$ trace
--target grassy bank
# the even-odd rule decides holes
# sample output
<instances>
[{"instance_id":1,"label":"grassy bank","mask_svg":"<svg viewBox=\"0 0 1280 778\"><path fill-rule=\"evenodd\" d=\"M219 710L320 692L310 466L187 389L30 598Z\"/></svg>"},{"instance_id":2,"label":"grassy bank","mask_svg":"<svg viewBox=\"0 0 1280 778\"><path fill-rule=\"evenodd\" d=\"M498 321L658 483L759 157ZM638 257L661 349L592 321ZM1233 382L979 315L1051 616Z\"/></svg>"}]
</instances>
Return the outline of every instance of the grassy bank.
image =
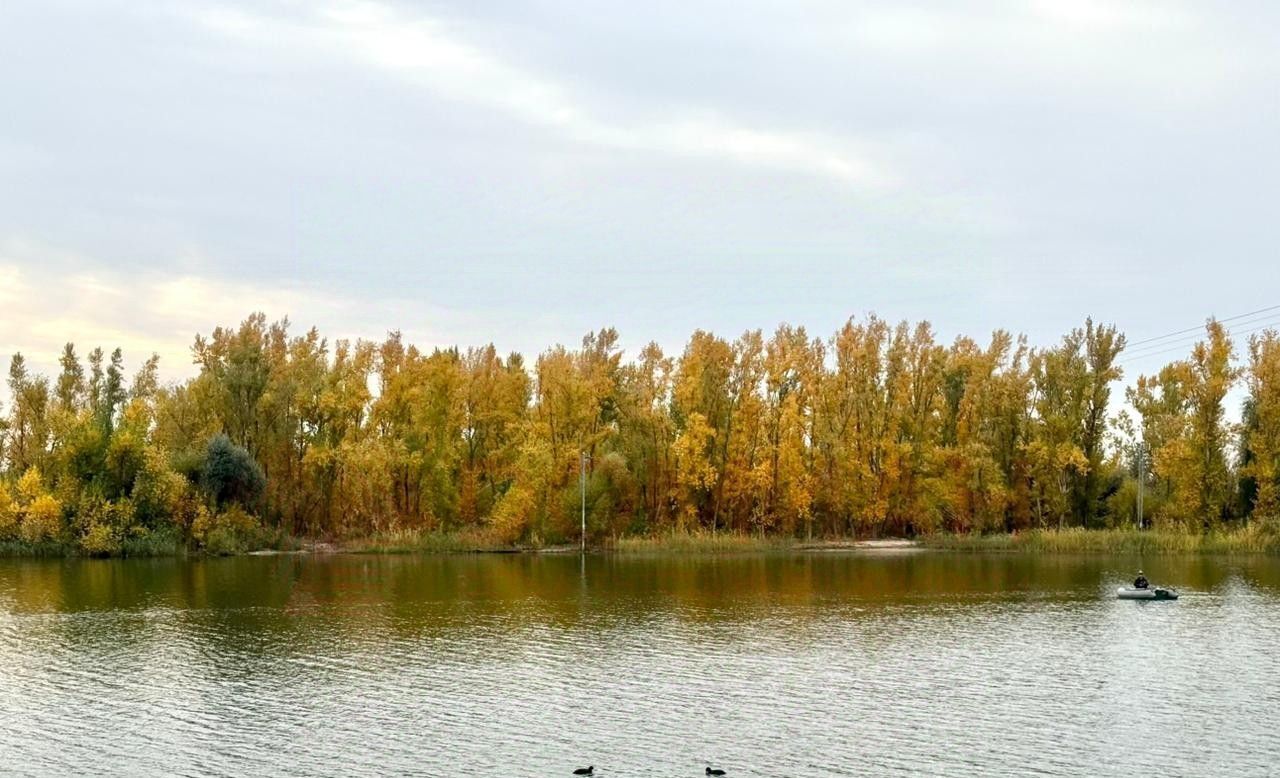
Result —
<instances>
[{"instance_id":1,"label":"grassy bank","mask_svg":"<svg viewBox=\"0 0 1280 778\"><path fill-rule=\"evenodd\" d=\"M577 544L548 545L539 542L515 544L500 541L481 530L441 531L398 530L332 542L267 533L255 538L203 548L189 547L175 537L152 535L124 543L117 551L106 556L212 556L251 553L300 551L306 553L408 554L577 552ZM722 554L839 549L856 547L852 540L806 542L790 538L728 533L680 532L625 538L588 547L589 551L623 554ZM68 543L48 542L37 544L13 541L0 543L0 556L61 557L89 556L79 546Z\"/></svg>"},{"instance_id":2,"label":"grassy bank","mask_svg":"<svg viewBox=\"0 0 1280 778\"><path fill-rule=\"evenodd\" d=\"M139 558L185 556L190 553L184 544L169 538L148 538L133 540L126 540L116 549L109 553L91 554L74 544L53 541L31 542L20 540L11 540L0 542L0 558L9 557L120 557Z\"/></svg>"},{"instance_id":3,"label":"grassy bank","mask_svg":"<svg viewBox=\"0 0 1280 778\"><path fill-rule=\"evenodd\" d=\"M376 534L370 537L350 540L333 545L332 550L350 553L475 553L576 552L579 547L576 543L553 545L538 543L514 544L499 542L482 531L468 530L453 532L403 530ZM799 548L798 542L790 538L764 537L731 533L682 532L647 536L625 537L599 545L588 545L588 551L624 554L668 553L685 554L716 554L779 551Z\"/></svg>"},{"instance_id":4,"label":"grassy bank","mask_svg":"<svg viewBox=\"0 0 1280 778\"><path fill-rule=\"evenodd\" d=\"M609 546L609 551L624 554L668 553L703 554L720 554L790 550L796 546L796 541L786 537L773 537L720 532L722 533L697 532L693 533L672 533L659 535L621 538Z\"/></svg>"},{"instance_id":5,"label":"grassy bank","mask_svg":"<svg viewBox=\"0 0 1280 778\"><path fill-rule=\"evenodd\" d=\"M541 546L519 546L498 542L486 533L477 531L456 531L452 532L413 530L398 530L378 533L368 537L349 540L334 545L333 550L350 553L387 554L434 553L511 553L528 550L538 550Z\"/></svg>"},{"instance_id":6,"label":"grassy bank","mask_svg":"<svg viewBox=\"0 0 1280 778\"><path fill-rule=\"evenodd\" d=\"M1014 534L937 534L924 536L915 541L834 539L806 541L796 538L722 532L680 532L620 538L588 550L625 555L660 554L714 555L744 553L861 550L893 551L911 547L962 552L1013 552L1053 554L1280 554L1280 529L1258 522L1246 528L1202 534L1165 530L1140 531L1129 529L1094 530L1078 529L1024 531ZM298 538L274 531L216 546L192 547L174 534L158 532L124 540L105 557L211 556L271 552L399 554L574 552L578 545L513 544L501 542L482 530L454 531L399 530L336 542ZM52 541L33 543L10 539L0 543L0 557L91 557L79 545Z\"/></svg>"},{"instance_id":7,"label":"grassy bank","mask_svg":"<svg viewBox=\"0 0 1280 778\"><path fill-rule=\"evenodd\" d=\"M32 542L16 539L0 541L0 557L202 557L273 553L329 553L333 552L373 554L490 553L515 553L525 551L555 550L539 545L513 545L496 541L483 532L471 531L443 532L438 531L406 530L378 533L367 537L336 541L303 538L276 531L263 530L245 534L212 535L204 544L185 541L173 533L155 532L125 539L100 553L89 553L81 543L56 540Z\"/></svg>"},{"instance_id":8,"label":"grassy bank","mask_svg":"<svg viewBox=\"0 0 1280 778\"><path fill-rule=\"evenodd\" d=\"M156 530L113 540L109 545L89 550L84 543L65 539L44 540L36 542L20 539L0 540L0 557L125 558L182 557L191 556L226 556L263 551L293 551L301 549L304 541L278 531L262 531L245 538L228 535L215 535L205 546L198 546L185 539L175 530Z\"/></svg>"},{"instance_id":9,"label":"grassy bank","mask_svg":"<svg viewBox=\"0 0 1280 778\"><path fill-rule=\"evenodd\" d=\"M1280 534L1256 522L1248 528L1203 534L1168 530L1154 530L1118 529L1092 530L1076 528L1057 530L1050 529L1026 531L1013 534L937 534L920 538L926 548L973 552L1008 551L1039 553L1173 554L1221 554L1280 553Z\"/></svg>"}]
</instances>

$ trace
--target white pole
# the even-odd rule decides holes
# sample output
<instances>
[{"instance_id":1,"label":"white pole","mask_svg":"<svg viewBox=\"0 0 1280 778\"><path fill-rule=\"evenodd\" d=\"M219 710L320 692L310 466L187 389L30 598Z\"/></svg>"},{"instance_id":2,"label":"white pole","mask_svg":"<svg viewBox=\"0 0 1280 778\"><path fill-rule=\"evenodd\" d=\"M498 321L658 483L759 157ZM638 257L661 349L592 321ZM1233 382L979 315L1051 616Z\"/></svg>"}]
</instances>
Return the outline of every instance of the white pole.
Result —
<instances>
[{"instance_id":1,"label":"white pole","mask_svg":"<svg viewBox=\"0 0 1280 778\"><path fill-rule=\"evenodd\" d=\"M1138 444L1138 479L1137 514L1138 528L1143 529L1143 519L1144 513L1143 508L1145 475L1144 470L1145 458L1144 443L1140 441Z\"/></svg>"},{"instance_id":2,"label":"white pole","mask_svg":"<svg viewBox=\"0 0 1280 778\"><path fill-rule=\"evenodd\" d=\"M580 481L581 503L581 553L585 555L585 538L586 524L585 501L585 468L586 456L585 452L580 452Z\"/></svg>"}]
</instances>

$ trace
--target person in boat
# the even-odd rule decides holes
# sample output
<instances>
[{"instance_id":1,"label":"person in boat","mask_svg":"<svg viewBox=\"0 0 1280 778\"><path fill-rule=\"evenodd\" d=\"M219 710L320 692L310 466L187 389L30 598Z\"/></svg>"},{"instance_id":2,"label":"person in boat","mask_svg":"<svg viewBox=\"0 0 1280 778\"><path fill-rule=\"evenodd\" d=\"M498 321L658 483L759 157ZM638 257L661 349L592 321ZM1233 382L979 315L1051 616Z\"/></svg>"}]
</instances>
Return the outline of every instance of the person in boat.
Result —
<instances>
[{"instance_id":1,"label":"person in boat","mask_svg":"<svg viewBox=\"0 0 1280 778\"><path fill-rule=\"evenodd\" d=\"M1134 582L1134 588L1139 589L1145 589L1149 588L1149 581L1140 569Z\"/></svg>"}]
</instances>

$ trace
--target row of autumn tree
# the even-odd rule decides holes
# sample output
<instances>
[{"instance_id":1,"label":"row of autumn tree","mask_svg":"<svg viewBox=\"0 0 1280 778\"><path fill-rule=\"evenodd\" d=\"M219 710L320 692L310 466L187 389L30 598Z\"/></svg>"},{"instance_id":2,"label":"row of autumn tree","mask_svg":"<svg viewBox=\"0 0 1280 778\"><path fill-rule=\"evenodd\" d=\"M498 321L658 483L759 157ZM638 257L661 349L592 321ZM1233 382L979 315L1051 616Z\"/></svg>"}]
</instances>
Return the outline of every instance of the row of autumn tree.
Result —
<instances>
[{"instance_id":1,"label":"row of autumn tree","mask_svg":"<svg viewBox=\"0 0 1280 778\"><path fill-rule=\"evenodd\" d=\"M1212 320L1189 356L1135 382L1126 397L1132 413L1111 408L1126 339L1112 327L1088 322L1052 346L1037 349L1001 330L984 345L964 337L940 344L927 323L893 326L876 317L850 321L827 340L783 324L768 338L756 330L731 341L698 330L676 358L651 343L627 361L612 328L587 335L577 350L554 346L528 365L518 353L503 357L492 347L420 351L393 332L384 342L328 342L313 329L299 336L259 314L194 341L197 378L169 386L158 381L155 357L127 382L120 353L90 352L86 366L68 343L57 377L31 375L19 354L8 372L11 403L0 439L0 538L75 541L90 550L110 551L126 539L162 529L199 542L264 526L289 536L348 537L401 529L481 531L496 542L550 543L578 537L580 468L585 461L588 523L593 539L672 530L755 532L795 535L906 535L936 531L1007 531L1035 527L1134 525L1141 470L1146 524L1208 529L1255 513L1276 516L1280 493L1280 337L1269 331L1251 339L1241 367L1225 327ZM1227 391L1243 377L1248 396L1241 425L1227 422Z\"/></svg>"}]
</instances>

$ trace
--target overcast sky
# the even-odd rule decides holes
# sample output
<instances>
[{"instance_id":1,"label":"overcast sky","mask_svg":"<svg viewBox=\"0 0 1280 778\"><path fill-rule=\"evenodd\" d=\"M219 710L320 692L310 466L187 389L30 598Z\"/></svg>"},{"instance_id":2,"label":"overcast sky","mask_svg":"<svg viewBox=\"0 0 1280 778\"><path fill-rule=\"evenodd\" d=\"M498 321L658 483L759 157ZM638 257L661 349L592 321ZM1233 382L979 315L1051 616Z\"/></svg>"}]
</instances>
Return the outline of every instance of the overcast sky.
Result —
<instances>
[{"instance_id":1,"label":"overcast sky","mask_svg":"<svg viewBox=\"0 0 1280 778\"><path fill-rule=\"evenodd\" d=\"M125 348L131 364L157 350L170 378L189 373L191 337L257 310L338 336L379 337L395 327L423 346L485 343L532 354L553 343L575 344L587 330L616 325L631 353L652 338L676 353L695 327L730 336L787 321L826 336L851 315L931 320L945 339L1005 327L1047 344L1091 314L1141 339L1280 304L1275 235L1280 227L1280 6L1265 2L744 2L361 2L6 0L0 4L0 358L18 350L46 366L64 341ZM1131 360L1131 374L1178 356L1177 349ZM1275 312L1241 321L1239 329L1280 319Z\"/></svg>"}]
</instances>

